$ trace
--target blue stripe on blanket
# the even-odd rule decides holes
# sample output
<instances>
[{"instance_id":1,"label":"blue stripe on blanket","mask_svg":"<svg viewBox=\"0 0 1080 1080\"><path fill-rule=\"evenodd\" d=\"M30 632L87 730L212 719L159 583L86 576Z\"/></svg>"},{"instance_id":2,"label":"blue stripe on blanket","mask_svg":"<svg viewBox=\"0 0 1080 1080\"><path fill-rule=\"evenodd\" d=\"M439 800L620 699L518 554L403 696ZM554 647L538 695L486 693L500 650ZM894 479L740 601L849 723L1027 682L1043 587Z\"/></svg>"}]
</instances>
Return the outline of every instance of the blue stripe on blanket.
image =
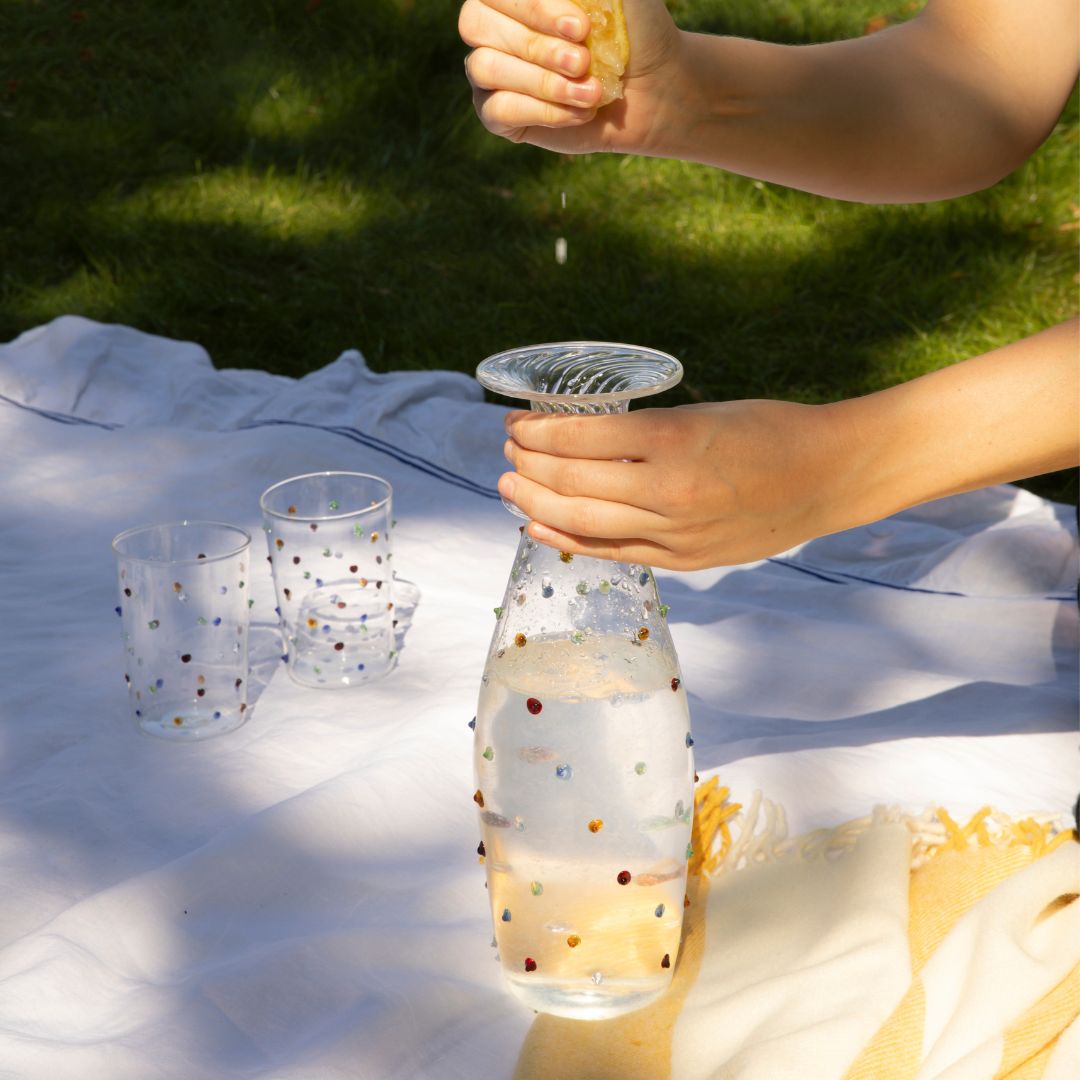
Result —
<instances>
[{"instance_id":1,"label":"blue stripe on blanket","mask_svg":"<svg viewBox=\"0 0 1080 1080\"><path fill-rule=\"evenodd\" d=\"M379 438L346 426L335 426L283 419L268 419L243 425L235 430L246 430L274 426L295 426L339 435L392 458L427 475L485 498L500 499L498 492ZM764 561L809 575L827 583L841 585L857 582L908 592L961 597L970 596L959 592L929 589L878 580L842 571L827 570L772 556ZM61 424L89 426L110 431L121 430L125 425L109 423L43 409L25 404L0 393L0 401ZM1076 601L1077 591L1045 596L1044 599L1055 601Z\"/></svg>"}]
</instances>

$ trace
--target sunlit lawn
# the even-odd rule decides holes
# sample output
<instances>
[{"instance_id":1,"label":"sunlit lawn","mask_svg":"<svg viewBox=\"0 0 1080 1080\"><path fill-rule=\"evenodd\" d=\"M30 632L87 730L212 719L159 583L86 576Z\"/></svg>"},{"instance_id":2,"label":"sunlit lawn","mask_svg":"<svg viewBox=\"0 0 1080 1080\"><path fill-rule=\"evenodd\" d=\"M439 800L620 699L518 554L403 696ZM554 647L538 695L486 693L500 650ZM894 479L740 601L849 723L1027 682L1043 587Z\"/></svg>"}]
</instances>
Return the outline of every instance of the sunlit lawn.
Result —
<instances>
[{"instance_id":1,"label":"sunlit lawn","mask_svg":"<svg viewBox=\"0 0 1080 1080\"><path fill-rule=\"evenodd\" d=\"M668 402L754 395L821 401L873 390L1036 331L1076 312L1077 96L1049 140L1028 164L992 190L950 203L881 208L836 203L680 163L603 157L563 158L489 137L473 118L456 29L457 0L280 0L232 4L200 0L166 5L130 0L86 4L0 0L0 340L70 311L202 343L220 366L254 366L297 376L356 346L376 369L446 367L471 371L480 357L508 345L580 336L632 341L668 349L685 361L688 379ZM881 21L911 16L911 3L855 0L674 0L670 5L685 26L796 43L856 35ZM1058 476L1035 486L1054 497L1075 499L1074 481ZM553 258L558 237L568 241L565 266Z\"/></svg>"}]
</instances>

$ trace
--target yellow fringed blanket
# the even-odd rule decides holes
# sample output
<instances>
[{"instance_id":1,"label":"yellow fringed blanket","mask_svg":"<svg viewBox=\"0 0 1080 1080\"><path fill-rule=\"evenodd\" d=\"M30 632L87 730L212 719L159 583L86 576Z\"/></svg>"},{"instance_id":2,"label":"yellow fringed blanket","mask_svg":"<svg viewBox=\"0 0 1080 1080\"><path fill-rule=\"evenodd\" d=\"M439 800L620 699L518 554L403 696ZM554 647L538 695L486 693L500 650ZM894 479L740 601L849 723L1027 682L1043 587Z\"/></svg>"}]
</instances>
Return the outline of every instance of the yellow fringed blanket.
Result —
<instances>
[{"instance_id":1,"label":"yellow fringed blanket","mask_svg":"<svg viewBox=\"0 0 1080 1080\"><path fill-rule=\"evenodd\" d=\"M681 952L670 993L654 1006L612 1021L583 1022L538 1015L522 1049L514 1080L1035 1080L1076 1080L1080 1070L1080 847L1066 823L1046 817L1014 821L985 807L961 828L941 807L917 817L885 810L839 827L788 840L782 809L757 795L744 809L714 777L697 790L689 898Z\"/></svg>"}]
</instances>

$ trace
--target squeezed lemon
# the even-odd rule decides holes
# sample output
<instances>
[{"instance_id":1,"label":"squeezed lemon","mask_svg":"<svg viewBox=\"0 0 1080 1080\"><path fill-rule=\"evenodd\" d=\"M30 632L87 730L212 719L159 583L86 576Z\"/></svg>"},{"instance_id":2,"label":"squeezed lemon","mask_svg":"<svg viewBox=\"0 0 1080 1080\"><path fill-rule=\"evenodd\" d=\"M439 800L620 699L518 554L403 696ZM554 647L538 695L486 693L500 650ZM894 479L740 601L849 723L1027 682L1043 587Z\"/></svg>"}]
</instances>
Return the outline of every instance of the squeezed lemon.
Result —
<instances>
[{"instance_id":1,"label":"squeezed lemon","mask_svg":"<svg viewBox=\"0 0 1080 1080\"><path fill-rule=\"evenodd\" d=\"M629 41L622 0L574 0L590 18L591 28L585 43L591 54L590 75L594 76L601 82L602 90L599 108L623 96L622 78L629 60Z\"/></svg>"}]
</instances>

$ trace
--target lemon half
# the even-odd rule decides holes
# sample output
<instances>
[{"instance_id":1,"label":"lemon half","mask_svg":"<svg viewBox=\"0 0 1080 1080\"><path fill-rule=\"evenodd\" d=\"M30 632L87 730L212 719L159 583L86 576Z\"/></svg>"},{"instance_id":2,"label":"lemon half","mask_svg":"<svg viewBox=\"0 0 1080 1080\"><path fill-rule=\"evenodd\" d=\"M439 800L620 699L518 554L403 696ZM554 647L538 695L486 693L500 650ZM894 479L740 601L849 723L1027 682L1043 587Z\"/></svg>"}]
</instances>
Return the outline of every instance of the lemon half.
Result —
<instances>
[{"instance_id":1,"label":"lemon half","mask_svg":"<svg viewBox=\"0 0 1080 1080\"><path fill-rule=\"evenodd\" d=\"M585 43L591 54L590 74L598 79L602 85L601 107L623 96L622 78L629 60L629 41L622 0L574 0L590 18L591 29Z\"/></svg>"}]
</instances>

